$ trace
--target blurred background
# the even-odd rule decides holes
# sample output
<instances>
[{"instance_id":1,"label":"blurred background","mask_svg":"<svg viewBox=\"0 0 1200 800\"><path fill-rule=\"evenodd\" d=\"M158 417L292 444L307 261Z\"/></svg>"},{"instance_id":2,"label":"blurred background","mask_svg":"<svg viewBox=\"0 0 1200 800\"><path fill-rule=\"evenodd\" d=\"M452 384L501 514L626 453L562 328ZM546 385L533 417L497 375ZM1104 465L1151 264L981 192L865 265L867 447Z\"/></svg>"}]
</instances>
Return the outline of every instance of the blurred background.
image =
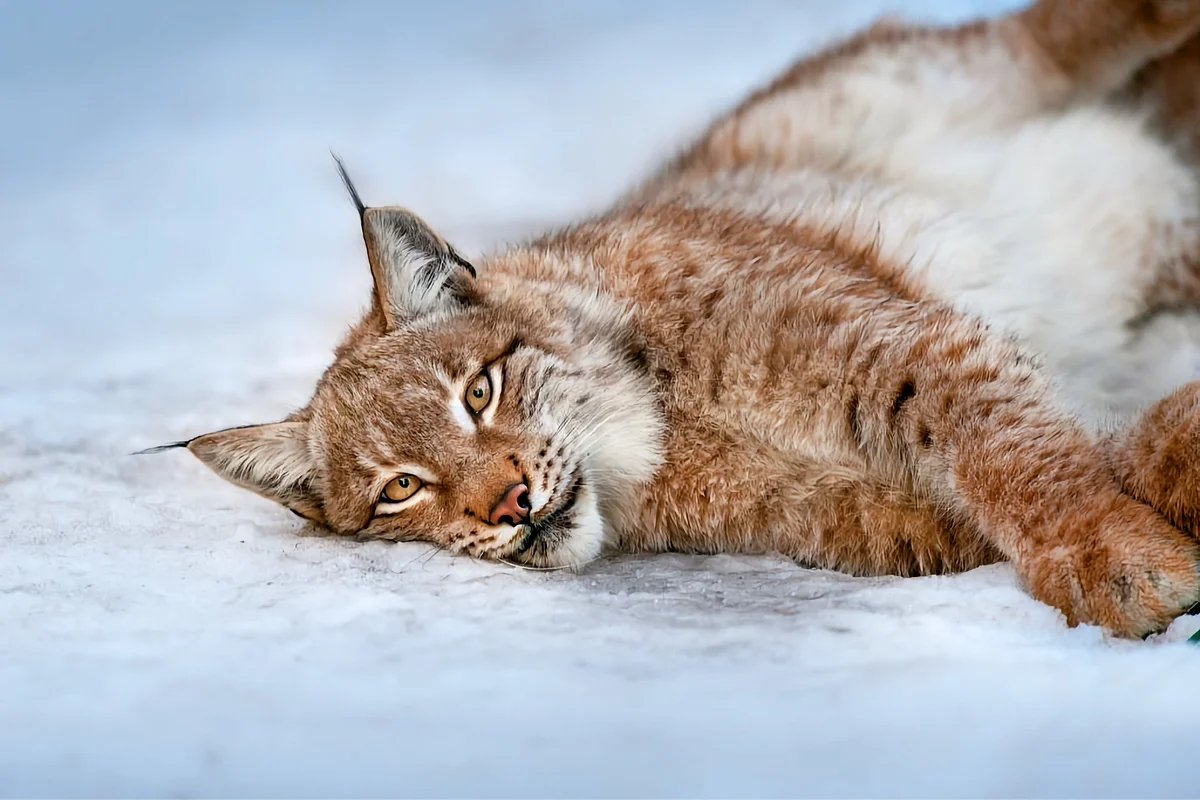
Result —
<instances>
[{"instance_id":1,"label":"blurred background","mask_svg":"<svg viewBox=\"0 0 1200 800\"><path fill-rule=\"evenodd\" d=\"M603 205L745 92L806 50L852 30L888 8L929 19L954 19L1014 5L1004 0L814 0L731 2L672 0L459 2L310 1L0 0L0 95L6 123L0 138L0 316L38 351L36 360L6 352L0 373L50 378L68 368L98 375L139 368L174 369L232 348L255 347L293 358L349 319L364 299L366 282L353 215L337 185L328 150L344 157L369 202L409 205L468 251L554 224Z\"/></svg>"},{"instance_id":2,"label":"blurred background","mask_svg":"<svg viewBox=\"0 0 1200 800\"><path fill-rule=\"evenodd\" d=\"M609 795L1186 794L1197 787L1191 743L1199 737L1194 652L1106 642L1097 629L1065 629L1058 614L1028 598L1005 565L947 578L857 580L768 558L625 558L592 566L584 575L529 573L437 555L417 545L362 544L307 537L291 514L213 477L184 452L134 459L130 451L226 426L276 419L305 401L340 335L366 301L369 281L357 220L334 172L329 149L344 157L367 203L408 205L471 254L600 208L740 97L793 59L889 11L928 21L953 21L1014 7L1012 0L530 0L503 2L384 2L380 0L0 0L0 795Z\"/></svg>"}]
</instances>

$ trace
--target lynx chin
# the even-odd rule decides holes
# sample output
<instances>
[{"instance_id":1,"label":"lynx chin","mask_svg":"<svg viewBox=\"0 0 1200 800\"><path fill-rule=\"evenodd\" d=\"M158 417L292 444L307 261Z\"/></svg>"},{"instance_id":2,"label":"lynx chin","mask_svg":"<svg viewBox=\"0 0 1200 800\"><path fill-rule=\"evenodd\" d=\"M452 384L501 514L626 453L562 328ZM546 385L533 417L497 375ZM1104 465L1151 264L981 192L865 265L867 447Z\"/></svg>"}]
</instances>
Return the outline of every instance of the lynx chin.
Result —
<instances>
[{"instance_id":1,"label":"lynx chin","mask_svg":"<svg viewBox=\"0 0 1200 800\"><path fill-rule=\"evenodd\" d=\"M400 207L366 207L341 171L358 211L374 286L370 308L345 338L307 405L279 422L211 433L180 443L221 476L338 533L367 538L424 541L464 555L541 566L578 566L608 551L781 552L801 563L858 574L925 575L1009 560L1033 596L1061 610L1069 624L1095 623L1121 636L1147 635L1200 599L1200 341L1200 0L1043 0L1008 16L952 28L919 27L888 20L799 62L716 121L698 140L602 214L471 262L416 215Z\"/></svg>"}]
</instances>

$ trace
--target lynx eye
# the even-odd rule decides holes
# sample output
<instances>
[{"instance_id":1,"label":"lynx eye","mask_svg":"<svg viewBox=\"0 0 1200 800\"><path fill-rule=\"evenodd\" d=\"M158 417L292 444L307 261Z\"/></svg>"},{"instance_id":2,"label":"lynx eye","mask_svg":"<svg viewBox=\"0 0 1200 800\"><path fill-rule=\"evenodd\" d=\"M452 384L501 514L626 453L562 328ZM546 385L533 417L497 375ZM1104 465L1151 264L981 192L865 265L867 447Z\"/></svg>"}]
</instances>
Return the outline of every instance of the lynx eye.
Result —
<instances>
[{"instance_id":1,"label":"lynx eye","mask_svg":"<svg viewBox=\"0 0 1200 800\"><path fill-rule=\"evenodd\" d=\"M490 378L486 372L480 372L468 385L464 397L464 402L474 414L479 414L489 405L493 392Z\"/></svg>"},{"instance_id":2,"label":"lynx eye","mask_svg":"<svg viewBox=\"0 0 1200 800\"><path fill-rule=\"evenodd\" d=\"M405 474L392 479L384 488L381 498L382 502L402 502L412 497L423 485L421 479L413 475Z\"/></svg>"}]
</instances>

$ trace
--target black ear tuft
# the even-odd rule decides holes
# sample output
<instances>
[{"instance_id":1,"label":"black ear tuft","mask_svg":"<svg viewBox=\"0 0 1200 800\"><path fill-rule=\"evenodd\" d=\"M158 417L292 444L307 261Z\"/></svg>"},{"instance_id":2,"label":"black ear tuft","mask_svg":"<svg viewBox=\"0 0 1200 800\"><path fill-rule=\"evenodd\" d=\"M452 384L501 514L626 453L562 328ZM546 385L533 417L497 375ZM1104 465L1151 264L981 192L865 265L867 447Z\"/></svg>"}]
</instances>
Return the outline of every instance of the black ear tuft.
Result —
<instances>
[{"instance_id":1,"label":"black ear tuft","mask_svg":"<svg viewBox=\"0 0 1200 800\"><path fill-rule=\"evenodd\" d=\"M425 314L461 308L466 302L465 282L475 275L475 269L429 226L413 213L399 207L388 206L367 208L362 218L363 234L378 300L388 329Z\"/></svg>"},{"instance_id":2,"label":"black ear tuft","mask_svg":"<svg viewBox=\"0 0 1200 800\"><path fill-rule=\"evenodd\" d=\"M472 278L478 278L475 267L467 260L463 257L452 247L448 247L449 253L453 261L463 268L468 271Z\"/></svg>"},{"instance_id":3,"label":"black ear tuft","mask_svg":"<svg viewBox=\"0 0 1200 800\"><path fill-rule=\"evenodd\" d=\"M367 207L362 201L341 159L330 150L341 179L359 214L362 231L375 287L375 300L383 314L386 327L392 328L407 319L440 310L447 310L463 304L465 296L463 290L464 270L473 278L478 277L475 267L414 213L397 206Z\"/></svg>"},{"instance_id":4,"label":"black ear tuft","mask_svg":"<svg viewBox=\"0 0 1200 800\"><path fill-rule=\"evenodd\" d=\"M330 154L334 160L340 177L361 219L366 210L366 206L362 201L348 173L342 160L331 150Z\"/></svg>"},{"instance_id":5,"label":"black ear tuft","mask_svg":"<svg viewBox=\"0 0 1200 800\"><path fill-rule=\"evenodd\" d=\"M184 440L161 445L134 452L130 455L146 455L159 453L170 449L179 448L184 448L188 446L192 440Z\"/></svg>"},{"instance_id":6,"label":"black ear tuft","mask_svg":"<svg viewBox=\"0 0 1200 800\"><path fill-rule=\"evenodd\" d=\"M207 466L226 480L278 502L317 522L322 519L322 503L318 487L318 464L310 450L307 422L292 420L272 424L244 426L217 431L194 438L187 445L188 449Z\"/></svg>"}]
</instances>

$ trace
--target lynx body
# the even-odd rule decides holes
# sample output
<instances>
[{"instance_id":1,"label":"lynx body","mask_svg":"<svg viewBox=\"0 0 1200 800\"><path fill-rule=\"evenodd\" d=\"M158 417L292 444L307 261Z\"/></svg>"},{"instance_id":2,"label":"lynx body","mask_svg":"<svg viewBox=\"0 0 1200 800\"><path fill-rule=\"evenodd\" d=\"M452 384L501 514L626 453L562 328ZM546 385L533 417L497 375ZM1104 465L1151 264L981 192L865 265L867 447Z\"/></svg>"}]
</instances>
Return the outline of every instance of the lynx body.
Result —
<instances>
[{"instance_id":1,"label":"lynx body","mask_svg":"<svg viewBox=\"0 0 1200 800\"><path fill-rule=\"evenodd\" d=\"M806 564L865 574L930 574L1010 559L1034 596L1059 608L1070 623L1092 622L1125 636L1155 631L1200 599L1200 385L1188 383L1200 373L1200 186L1192 163L1200 149L1200 0L1044 0L1011 16L951 29L919 28L888 22L803 61L716 122L695 144L601 215L470 264L415 215L396 207L367 208L354 192L375 283L371 308L343 342L309 404L282 422L211 433L183 443L217 473L341 534L432 543L454 552L539 566L583 565L603 551L783 552Z\"/></svg>"}]
</instances>

